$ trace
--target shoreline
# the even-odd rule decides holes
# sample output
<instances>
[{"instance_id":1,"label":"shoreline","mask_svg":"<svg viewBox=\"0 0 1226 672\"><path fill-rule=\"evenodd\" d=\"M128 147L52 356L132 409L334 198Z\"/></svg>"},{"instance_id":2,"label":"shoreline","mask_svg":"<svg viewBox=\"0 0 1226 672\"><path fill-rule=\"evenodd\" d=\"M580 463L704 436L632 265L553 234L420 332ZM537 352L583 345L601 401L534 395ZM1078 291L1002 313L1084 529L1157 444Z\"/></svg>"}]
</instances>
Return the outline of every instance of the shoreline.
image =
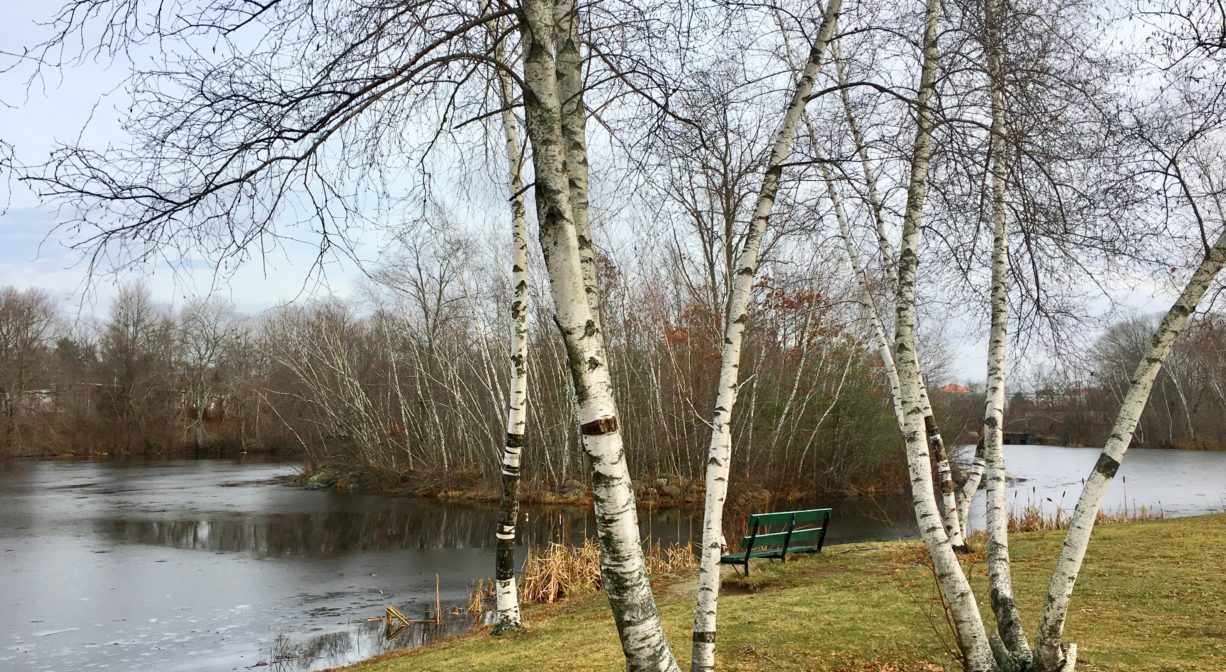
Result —
<instances>
[{"instance_id":1,"label":"shoreline","mask_svg":"<svg viewBox=\"0 0 1226 672\"><path fill-rule=\"evenodd\" d=\"M324 490L395 497L430 499L442 502L496 504L501 500L501 491L472 477L459 477L454 484L432 483L425 478L416 479L407 475L391 478L358 470L330 467L306 468L294 479L296 485L311 490ZM745 505L756 509L780 502L801 502L812 498L865 499L906 495L902 484L891 488L871 486L847 486L840 492L805 492L795 488L781 492L774 492L762 485L742 486L742 498ZM636 482L635 491L637 508L673 508L701 510L705 502L705 491L700 483L672 478L657 478L646 483ZM563 506L591 506L593 501L589 486L572 478L561 491L521 484L518 499L520 505Z\"/></svg>"}]
</instances>

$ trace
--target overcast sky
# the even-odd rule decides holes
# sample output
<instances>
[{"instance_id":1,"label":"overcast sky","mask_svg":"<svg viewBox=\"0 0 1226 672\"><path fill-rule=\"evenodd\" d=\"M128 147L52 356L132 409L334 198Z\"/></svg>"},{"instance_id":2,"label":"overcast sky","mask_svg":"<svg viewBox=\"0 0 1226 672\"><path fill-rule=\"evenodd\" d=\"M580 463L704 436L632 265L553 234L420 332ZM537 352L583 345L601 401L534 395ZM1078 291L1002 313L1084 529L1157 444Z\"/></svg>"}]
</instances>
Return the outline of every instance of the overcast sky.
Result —
<instances>
[{"instance_id":1,"label":"overcast sky","mask_svg":"<svg viewBox=\"0 0 1226 672\"><path fill-rule=\"evenodd\" d=\"M81 254L67 247L70 237L54 229L62 220L54 208L44 205L23 183L10 182L8 207L0 217L0 285L43 288L53 293L67 308L104 311L119 284L140 277L146 280L158 300L180 305L184 297L215 293L232 300L241 311L252 313L304 296L332 292L347 296L355 290L358 268L342 259L328 260L324 278L308 276L317 251L309 246L286 249L267 258L263 264L249 263L239 268L228 282L215 283L212 265L198 262L180 265L196 270L173 269L166 263L156 264L124 276L105 275L91 280ZM56 141L73 141L87 127L86 139L95 146L122 142L119 111L126 109L126 97L122 85L127 72L126 63L87 62L26 86L24 79L0 77L0 137L14 146L19 158L32 164L44 159ZM40 0L6 0L0 4L0 44L7 50L30 44L46 31L34 22L43 19L59 3Z\"/></svg>"},{"instance_id":2,"label":"overcast sky","mask_svg":"<svg viewBox=\"0 0 1226 672\"><path fill-rule=\"evenodd\" d=\"M328 259L322 277L309 275L317 250L311 246L289 246L259 263L246 263L227 280L215 280L212 267L206 263L152 264L126 276L108 275L90 278L80 253L67 247L68 235L55 230L62 218L20 182L11 183L7 210L0 217L0 285L47 289L71 311L103 313L119 284L142 276L159 300L180 305L185 297L214 293L231 300L242 312L257 313L283 302L327 294L351 296L361 280L357 266L343 259ZM85 139L93 146L122 142L124 136L119 127L120 112L128 106L122 83L127 73L127 63L88 62L27 86L22 80L9 76L0 79L0 137L14 145L20 159L33 163L43 160L56 141L74 141L86 127ZM6 0L0 4L0 43L6 51L35 42L45 31L34 23L59 3L42 0ZM946 331L954 351L953 378L960 380L984 380L986 327L954 325ZM1164 311L1174 294L1169 289L1138 278L1117 287L1118 316Z\"/></svg>"}]
</instances>

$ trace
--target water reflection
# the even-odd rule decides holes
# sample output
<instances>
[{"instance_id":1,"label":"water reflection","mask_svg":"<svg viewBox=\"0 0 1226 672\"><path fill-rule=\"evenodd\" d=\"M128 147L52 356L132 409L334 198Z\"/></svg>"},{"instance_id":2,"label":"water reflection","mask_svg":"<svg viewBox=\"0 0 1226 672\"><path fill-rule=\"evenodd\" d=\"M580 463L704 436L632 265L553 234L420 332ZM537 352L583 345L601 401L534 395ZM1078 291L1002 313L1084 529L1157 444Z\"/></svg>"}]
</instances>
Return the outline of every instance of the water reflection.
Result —
<instances>
[{"instance_id":1,"label":"water reflection","mask_svg":"<svg viewBox=\"0 0 1226 672\"><path fill-rule=\"evenodd\" d=\"M267 651L268 669L281 672L297 672L346 665L368 657L400 649L425 646L450 636L468 631L473 624L470 619L462 617L447 617L440 624L428 623L414 623L388 638L385 626L377 622L353 622L344 630L300 638L287 634L278 635Z\"/></svg>"},{"instance_id":2,"label":"water reflection","mask_svg":"<svg viewBox=\"0 0 1226 672\"><path fill-rule=\"evenodd\" d=\"M93 521L94 533L114 543L140 544L217 553L244 553L256 557L329 557L353 552L416 549L493 549L496 511L490 507L409 500L380 500L384 508L365 510L333 510L287 513L219 513L190 518L144 517L100 518ZM831 528L832 541L906 536L909 526L905 501L895 499L839 501ZM551 542L578 543L594 533L593 513L586 507L526 507L519 531L519 545L537 548ZM696 542L701 534L701 512L668 509L644 511L639 515L644 541L666 544ZM808 502L793 502L787 506L810 506Z\"/></svg>"},{"instance_id":3,"label":"water reflection","mask_svg":"<svg viewBox=\"0 0 1226 672\"><path fill-rule=\"evenodd\" d=\"M181 549L226 553L241 552L263 558L275 556L326 557L355 551L485 547L490 527L477 516L432 515L422 511L386 510L362 512L325 512L262 515L213 515L198 519L177 520L145 519L103 519L95 522L95 532L115 542L157 545Z\"/></svg>"}]
</instances>

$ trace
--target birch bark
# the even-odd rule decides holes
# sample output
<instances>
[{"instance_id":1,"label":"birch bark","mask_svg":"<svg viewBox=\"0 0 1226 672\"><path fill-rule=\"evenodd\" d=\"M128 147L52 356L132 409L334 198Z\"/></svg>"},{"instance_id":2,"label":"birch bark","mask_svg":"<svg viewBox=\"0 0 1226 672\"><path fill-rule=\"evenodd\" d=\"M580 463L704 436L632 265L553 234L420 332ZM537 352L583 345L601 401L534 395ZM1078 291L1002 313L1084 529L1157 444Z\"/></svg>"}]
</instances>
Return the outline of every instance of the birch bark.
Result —
<instances>
[{"instance_id":1,"label":"birch bark","mask_svg":"<svg viewBox=\"0 0 1226 672\"><path fill-rule=\"evenodd\" d=\"M851 101L845 64L841 57L840 43L836 41L834 45L834 55L836 66L837 83L841 86L840 93L845 118L861 165L866 187L866 192L876 229L878 249L883 265L893 285L897 285L898 273L895 253L886 232L883 204L878 192L876 176L873 170L866 143L855 114Z\"/></svg>"},{"instance_id":2,"label":"birch bark","mask_svg":"<svg viewBox=\"0 0 1226 672\"><path fill-rule=\"evenodd\" d=\"M827 194L834 208L841 239L850 264L861 290L862 303L874 329L874 336L880 354L890 390L896 422L900 431L905 431L905 420L902 409L899 379L893 356L891 344L875 304L867 275L854 248L850 227L844 206L835 184L832 172L819 153L817 157L823 178L826 183Z\"/></svg>"},{"instance_id":3,"label":"birch bark","mask_svg":"<svg viewBox=\"0 0 1226 672\"><path fill-rule=\"evenodd\" d=\"M991 317L987 366L987 393L982 434L984 460L988 480L986 498L987 535L990 600L996 623L996 631L1014 669L1029 669L1033 656L1023 629L1020 611L1014 599L1008 542L1008 514L1005 495L1006 477L1003 437L1007 350L1007 298L1006 267L1008 256L1008 240L1006 198L1008 161L1005 144L1006 120L1004 102L1004 74L1001 67L1001 18L996 0L984 0L985 33L983 41L990 83L992 120L990 138L993 221L993 246L990 297Z\"/></svg>"},{"instance_id":4,"label":"birch bark","mask_svg":"<svg viewBox=\"0 0 1226 672\"><path fill-rule=\"evenodd\" d=\"M518 122L512 108L514 96L510 75L500 67L497 71L508 172L512 227L512 295L510 309L512 328L510 347L510 378L507 395L506 439L501 466L502 489L498 517L495 585L496 615L494 634L521 628L521 617L515 575L514 551L519 503L518 492L527 416L527 367L528 345L527 315L528 301L528 239L521 144ZM495 60L502 62L503 56L499 42L495 49Z\"/></svg>"},{"instance_id":5,"label":"birch bark","mask_svg":"<svg viewBox=\"0 0 1226 672\"><path fill-rule=\"evenodd\" d=\"M943 526L934 493L925 432L919 365L915 350L916 290L920 228L925 197L935 118L932 101L938 67L937 31L941 6L940 0L926 0L921 77L917 99L918 128L913 150L898 262L899 278L896 295L895 360L899 373L909 474L912 484L913 505L920 533L933 564L938 584L951 614L959 647L969 671L988 671L996 668L984 626L972 591Z\"/></svg>"},{"instance_id":6,"label":"birch bark","mask_svg":"<svg viewBox=\"0 0 1226 672\"><path fill-rule=\"evenodd\" d=\"M780 185L784 165L792 151L798 125L835 28L843 0L828 0L819 30L775 135L775 140L744 243L736 263L726 317L724 342L705 477L705 504L700 566L692 641L691 669L695 672L714 670L721 554L723 534L722 517L727 491L731 453L731 434L730 421L738 390L741 348L753 278L757 269L760 246Z\"/></svg>"},{"instance_id":7,"label":"birch bark","mask_svg":"<svg viewBox=\"0 0 1226 672\"><path fill-rule=\"evenodd\" d=\"M1167 312L1154 335L1149 350L1137 366L1109 437L1095 466L1087 478L1071 519L1069 528L1046 596L1035 647L1036 667L1042 672L1073 672L1076 659L1076 645L1061 641L1069 603L1104 495L1129 447L1141 414L1147 402L1154 382L1174 343L1202 298L1226 262L1226 230L1209 249L1175 302Z\"/></svg>"},{"instance_id":8,"label":"birch bark","mask_svg":"<svg viewBox=\"0 0 1226 672\"><path fill-rule=\"evenodd\" d=\"M562 134L565 142L565 161L571 206L578 242L586 296L597 327L601 327L600 305L597 283L597 272L590 221L589 188L589 167L587 157L586 128L586 115L580 46L578 0L560 0L554 4L554 33L556 48L555 70L560 101Z\"/></svg>"},{"instance_id":9,"label":"birch bark","mask_svg":"<svg viewBox=\"0 0 1226 672\"><path fill-rule=\"evenodd\" d=\"M548 0L524 0L520 25L524 55L524 103L527 133L532 144L536 200L541 243L555 307L554 318L564 341L573 384L584 450L588 458L601 558L602 578L630 672L675 671L679 668L666 640L646 573L633 491L627 468L602 333L591 309L582 267L582 257L570 201L571 193L566 159L567 143L562 127L562 113L554 54L554 4Z\"/></svg>"},{"instance_id":10,"label":"birch bark","mask_svg":"<svg viewBox=\"0 0 1226 672\"><path fill-rule=\"evenodd\" d=\"M956 487L952 475L952 470L939 429L936 424L928 393L926 382L921 373L919 390L926 436L937 473L941 492L941 511L946 531L956 552L968 552L962 536L963 525L960 521Z\"/></svg>"},{"instance_id":11,"label":"birch bark","mask_svg":"<svg viewBox=\"0 0 1226 672\"><path fill-rule=\"evenodd\" d=\"M967 477L959 488L958 495L958 518L961 525L961 530L964 540L969 536L968 523L970 512L970 507L974 496L978 489L985 471L986 465L984 454L984 444L982 436L977 444L971 465L967 469Z\"/></svg>"}]
</instances>

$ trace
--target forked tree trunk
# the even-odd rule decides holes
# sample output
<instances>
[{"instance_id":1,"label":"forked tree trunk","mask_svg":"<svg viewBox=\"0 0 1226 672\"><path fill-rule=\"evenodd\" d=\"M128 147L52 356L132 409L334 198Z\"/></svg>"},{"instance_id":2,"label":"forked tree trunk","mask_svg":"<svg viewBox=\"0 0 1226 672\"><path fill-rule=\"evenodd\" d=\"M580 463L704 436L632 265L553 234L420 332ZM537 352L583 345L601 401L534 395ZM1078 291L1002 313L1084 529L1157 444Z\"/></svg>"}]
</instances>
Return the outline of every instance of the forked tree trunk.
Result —
<instances>
[{"instance_id":1,"label":"forked tree trunk","mask_svg":"<svg viewBox=\"0 0 1226 672\"><path fill-rule=\"evenodd\" d=\"M753 279L757 269L760 247L780 185L784 165L792 151L798 125L835 28L842 0L828 0L821 25L775 135L775 140L743 247L736 262L725 325L725 335L705 477L705 503L700 565L692 642L691 669L695 672L713 670L715 666L715 647L723 533L722 514L727 491L731 453L731 418L738 391L740 355Z\"/></svg>"},{"instance_id":2,"label":"forked tree trunk","mask_svg":"<svg viewBox=\"0 0 1226 672\"><path fill-rule=\"evenodd\" d=\"M1129 447L1138 422L1148 400L1153 384L1175 341L1184 328L1201 299L1226 262L1226 230L1209 249L1176 301L1167 312L1154 335L1149 350L1138 364L1107 442L1086 481L1071 519L1069 528L1046 597L1035 647L1037 668L1042 672L1072 672L1075 666L1076 646L1062 641L1068 606L1103 498Z\"/></svg>"},{"instance_id":3,"label":"forked tree trunk","mask_svg":"<svg viewBox=\"0 0 1226 672\"><path fill-rule=\"evenodd\" d=\"M940 0L927 0L923 41L923 60L917 100L918 129L913 149L899 258L899 279L896 298L896 320L895 359L899 374L905 425L904 435L914 508L920 533L932 562L938 584L951 615L958 644L968 671L990 671L996 667L975 598L944 528L934 494L925 430L919 366L915 347L916 289L920 227L926 191L935 117L932 102L938 65L937 31L941 5Z\"/></svg>"},{"instance_id":4,"label":"forked tree trunk","mask_svg":"<svg viewBox=\"0 0 1226 672\"><path fill-rule=\"evenodd\" d=\"M520 25L524 56L524 104L528 134L531 141L540 239L555 307L555 320L564 341L575 393L583 446L589 462L604 589L612 611L629 671L677 671L677 664L665 638L646 572L640 540L635 499L627 467L603 337L586 293L580 245L570 202L571 192L567 167L567 140L564 134L554 54L554 4L548 0L524 0Z\"/></svg>"},{"instance_id":5,"label":"forked tree trunk","mask_svg":"<svg viewBox=\"0 0 1226 672\"><path fill-rule=\"evenodd\" d=\"M495 634L521 628L521 617L515 575L514 553L519 502L518 493L527 416L527 367L528 345L527 315L528 301L528 236L524 190L523 161L518 123L513 110L514 95L510 75L500 68L497 73L500 99L503 109L501 114L508 167L512 228L512 294L510 308L512 331L510 346L510 378L508 388L505 447L502 456L501 473L502 489L498 517L495 585L496 607ZM496 60L502 61L502 50L495 46Z\"/></svg>"},{"instance_id":6,"label":"forked tree trunk","mask_svg":"<svg viewBox=\"0 0 1226 672\"><path fill-rule=\"evenodd\" d=\"M1014 599L1008 543L1008 514L1005 495L1006 477L1003 443L1003 426L1006 375L1007 301L1006 268L1008 253L1006 194L1008 164L1005 138L1004 78L1000 61L1002 8L993 0L984 0L985 34L983 40L990 82L992 123L989 143L992 191L993 245L990 296L991 321L987 365L987 393L982 434L983 451L988 480L986 502L988 561L991 607L996 619L996 634L999 638L997 656L1014 669L1028 669L1033 656L1024 632L1020 611Z\"/></svg>"},{"instance_id":7,"label":"forked tree trunk","mask_svg":"<svg viewBox=\"0 0 1226 672\"><path fill-rule=\"evenodd\" d=\"M973 498L978 489L985 471L986 463L984 453L984 444L982 436L977 443L973 458L966 472L966 478L959 488L957 504L958 508L958 518L960 522L962 535L964 540L969 536L968 522L970 514L970 509Z\"/></svg>"}]
</instances>

